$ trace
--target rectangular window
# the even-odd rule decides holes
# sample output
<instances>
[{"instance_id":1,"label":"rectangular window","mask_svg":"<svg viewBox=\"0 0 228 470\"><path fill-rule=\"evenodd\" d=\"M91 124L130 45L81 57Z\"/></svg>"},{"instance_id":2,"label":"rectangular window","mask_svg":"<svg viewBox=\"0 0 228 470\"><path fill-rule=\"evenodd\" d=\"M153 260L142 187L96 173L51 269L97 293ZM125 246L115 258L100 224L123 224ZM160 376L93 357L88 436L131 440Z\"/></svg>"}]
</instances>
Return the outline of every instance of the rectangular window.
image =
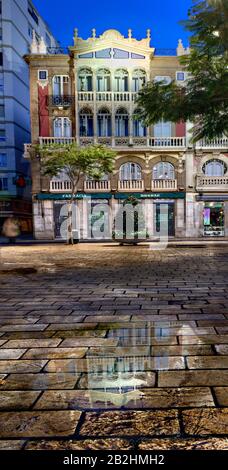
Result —
<instances>
[{"instance_id":1,"label":"rectangular window","mask_svg":"<svg viewBox=\"0 0 228 470\"><path fill-rule=\"evenodd\" d=\"M3 52L0 52L0 66L3 66Z\"/></svg>"},{"instance_id":2,"label":"rectangular window","mask_svg":"<svg viewBox=\"0 0 228 470\"><path fill-rule=\"evenodd\" d=\"M31 3L29 1L28 6L28 11L31 16L37 25L39 24L39 20L37 15Z\"/></svg>"},{"instance_id":3,"label":"rectangular window","mask_svg":"<svg viewBox=\"0 0 228 470\"><path fill-rule=\"evenodd\" d=\"M0 129L0 142L5 142L6 138L5 129Z\"/></svg>"},{"instance_id":4,"label":"rectangular window","mask_svg":"<svg viewBox=\"0 0 228 470\"><path fill-rule=\"evenodd\" d=\"M4 92L4 81L3 74L0 74L0 94L3 94Z\"/></svg>"},{"instance_id":5,"label":"rectangular window","mask_svg":"<svg viewBox=\"0 0 228 470\"><path fill-rule=\"evenodd\" d=\"M0 191L7 191L8 189L8 178L6 177L1 177L0 175Z\"/></svg>"},{"instance_id":6,"label":"rectangular window","mask_svg":"<svg viewBox=\"0 0 228 470\"><path fill-rule=\"evenodd\" d=\"M165 122L161 121L154 125L154 137L159 138L167 138L171 137L171 123L169 122Z\"/></svg>"},{"instance_id":7,"label":"rectangular window","mask_svg":"<svg viewBox=\"0 0 228 470\"><path fill-rule=\"evenodd\" d=\"M32 39L33 35L33 26L32 28L31 24L28 23L28 34L31 39Z\"/></svg>"},{"instance_id":8,"label":"rectangular window","mask_svg":"<svg viewBox=\"0 0 228 470\"><path fill-rule=\"evenodd\" d=\"M2 13L2 1L0 1L0 16Z\"/></svg>"},{"instance_id":9,"label":"rectangular window","mask_svg":"<svg viewBox=\"0 0 228 470\"><path fill-rule=\"evenodd\" d=\"M67 76L54 76L53 81L53 95L57 96L62 95L60 96L68 95L69 93L69 77Z\"/></svg>"},{"instance_id":10,"label":"rectangular window","mask_svg":"<svg viewBox=\"0 0 228 470\"><path fill-rule=\"evenodd\" d=\"M5 116L5 108L4 104L0 104L0 118L4 118Z\"/></svg>"},{"instance_id":11,"label":"rectangular window","mask_svg":"<svg viewBox=\"0 0 228 470\"><path fill-rule=\"evenodd\" d=\"M2 40L2 28L0 28L0 40Z\"/></svg>"},{"instance_id":12,"label":"rectangular window","mask_svg":"<svg viewBox=\"0 0 228 470\"><path fill-rule=\"evenodd\" d=\"M176 80L179 81L185 81L186 79L186 77L185 72L176 72Z\"/></svg>"},{"instance_id":13,"label":"rectangular window","mask_svg":"<svg viewBox=\"0 0 228 470\"><path fill-rule=\"evenodd\" d=\"M156 76L154 79L155 82L160 82L165 84L166 85L167 85L172 82L170 81L172 80L170 76Z\"/></svg>"},{"instance_id":14,"label":"rectangular window","mask_svg":"<svg viewBox=\"0 0 228 470\"><path fill-rule=\"evenodd\" d=\"M106 49L105 49L98 51L95 52L95 57L98 58L103 58L110 59L111 57L111 50L112 49L108 48Z\"/></svg>"},{"instance_id":15,"label":"rectangular window","mask_svg":"<svg viewBox=\"0 0 228 470\"><path fill-rule=\"evenodd\" d=\"M39 70L38 73L38 79L41 80L47 80L48 76L48 74L47 70Z\"/></svg>"},{"instance_id":16,"label":"rectangular window","mask_svg":"<svg viewBox=\"0 0 228 470\"><path fill-rule=\"evenodd\" d=\"M48 33L46 33L45 39L47 40L45 41L47 46L50 47L51 47L51 39Z\"/></svg>"},{"instance_id":17,"label":"rectangular window","mask_svg":"<svg viewBox=\"0 0 228 470\"><path fill-rule=\"evenodd\" d=\"M7 155L4 153L0 153L0 166L1 168L6 167L7 167Z\"/></svg>"}]
</instances>

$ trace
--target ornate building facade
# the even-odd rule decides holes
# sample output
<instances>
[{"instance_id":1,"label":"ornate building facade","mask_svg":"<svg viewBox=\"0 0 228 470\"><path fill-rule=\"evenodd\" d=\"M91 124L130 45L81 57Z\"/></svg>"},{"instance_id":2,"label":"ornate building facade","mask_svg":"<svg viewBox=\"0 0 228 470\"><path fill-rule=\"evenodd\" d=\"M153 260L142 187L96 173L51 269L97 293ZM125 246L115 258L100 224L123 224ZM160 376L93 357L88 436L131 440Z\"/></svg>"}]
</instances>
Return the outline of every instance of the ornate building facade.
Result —
<instances>
[{"instance_id":1,"label":"ornate building facade","mask_svg":"<svg viewBox=\"0 0 228 470\"><path fill-rule=\"evenodd\" d=\"M133 195L139 200L153 200L153 212L158 230L160 222L163 203L168 207L168 232L170 237L189 237L228 236L228 138L223 138L208 142L202 141L193 149L190 142L190 123L160 122L153 126L146 128L134 117L137 113L136 97L139 90L149 81L156 80L168 83L174 79L181 87L187 79L187 74L180 63L179 57L187 52L180 39L176 50L157 50L150 45L150 30L147 30L146 38L140 40L134 39L130 29L126 38L116 30L108 30L98 37L94 28L91 37L85 40L78 36L78 30L74 31L74 44L67 52L58 49L51 51L43 45L42 52L34 39L31 48L31 53L25 57L30 67L30 79L32 142L25 145L24 157L31 160L34 225L34 234L37 239L54 239L60 237L60 226L62 222L61 208L69 198L70 190L70 183L62 174L51 180L41 175L39 158L36 158L35 145L40 144L77 142L81 146L100 143L114 149L117 153L114 172L98 181L82 178L75 203L88 222L90 216L82 210L83 201L89 199L90 207L105 200L114 215L125 199ZM85 220L82 228L85 238L91 239L91 233L85 231Z\"/></svg>"}]
</instances>

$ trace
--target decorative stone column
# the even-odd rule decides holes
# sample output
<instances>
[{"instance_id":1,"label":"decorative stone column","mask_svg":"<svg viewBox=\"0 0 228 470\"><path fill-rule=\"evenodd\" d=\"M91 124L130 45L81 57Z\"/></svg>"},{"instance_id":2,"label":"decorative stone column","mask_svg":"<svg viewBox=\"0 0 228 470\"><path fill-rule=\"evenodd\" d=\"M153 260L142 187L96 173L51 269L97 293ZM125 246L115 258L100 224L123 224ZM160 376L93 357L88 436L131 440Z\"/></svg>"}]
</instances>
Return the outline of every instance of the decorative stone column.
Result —
<instances>
[{"instance_id":1,"label":"decorative stone column","mask_svg":"<svg viewBox=\"0 0 228 470\"><path fill-rule=\"evenodd\" d=\"M184 237L185 235L185 200L183 199L177 199L175 205L175 236L178 237Z\"/></svg>"}]
</instances>

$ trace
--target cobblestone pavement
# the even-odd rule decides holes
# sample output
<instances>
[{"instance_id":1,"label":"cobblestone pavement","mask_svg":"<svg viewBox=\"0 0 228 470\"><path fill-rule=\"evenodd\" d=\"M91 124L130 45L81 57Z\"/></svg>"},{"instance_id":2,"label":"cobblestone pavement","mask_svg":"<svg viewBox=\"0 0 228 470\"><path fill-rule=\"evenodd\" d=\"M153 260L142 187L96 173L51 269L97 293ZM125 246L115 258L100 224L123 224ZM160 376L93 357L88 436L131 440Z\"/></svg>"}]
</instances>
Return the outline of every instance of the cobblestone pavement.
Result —
<instances>
[{"instance_id":1,"label":"cobblestone pavement","mask_svg":"<svg viewBox=\"0 0 228 470\"><path fill-rule=\"evenodd\" d=\"M120 247L116 245L84 244L72 247L53 245L18 247L16 246L1 248L0 288L0 449L176 449L228 449L228 338L227 247L189 247L169 248L164 251L152 250L146 245Z\"/></svg>"}]
</instances>

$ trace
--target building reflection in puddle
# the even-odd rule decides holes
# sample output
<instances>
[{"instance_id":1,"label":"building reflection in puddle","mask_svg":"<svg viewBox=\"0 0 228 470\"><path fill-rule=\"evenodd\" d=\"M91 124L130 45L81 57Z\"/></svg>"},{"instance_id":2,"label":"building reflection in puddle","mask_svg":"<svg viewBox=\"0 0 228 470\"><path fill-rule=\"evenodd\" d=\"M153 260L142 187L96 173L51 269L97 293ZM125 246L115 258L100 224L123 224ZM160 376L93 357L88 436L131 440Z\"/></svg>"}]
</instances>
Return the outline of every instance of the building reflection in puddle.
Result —
<instances>
[{"instance_id":1,"label":"building reflection in puddle","mask_svg":"<svg viewBox=\"0 0 228 470\"><path fill-rule=\"evenodd\" d=\"M157 369L168 369L168 357L155 357L151 356L151 340L152 336L161 337L161 328L153 328L153 332L148 325L142 328L132 328L114 329L109 332L109 337L114 337L119 339L119 343L117 348L109 347L105 348L91 348L86 357L88 376L88 388L90 403L91 407L99 402L102 407L113 405L115 407L122 407L127 406L130 401L132 405L138 406L144 395L143 389L155 386L155 376L154 371Z\"/></svg>"}]
</instances>

